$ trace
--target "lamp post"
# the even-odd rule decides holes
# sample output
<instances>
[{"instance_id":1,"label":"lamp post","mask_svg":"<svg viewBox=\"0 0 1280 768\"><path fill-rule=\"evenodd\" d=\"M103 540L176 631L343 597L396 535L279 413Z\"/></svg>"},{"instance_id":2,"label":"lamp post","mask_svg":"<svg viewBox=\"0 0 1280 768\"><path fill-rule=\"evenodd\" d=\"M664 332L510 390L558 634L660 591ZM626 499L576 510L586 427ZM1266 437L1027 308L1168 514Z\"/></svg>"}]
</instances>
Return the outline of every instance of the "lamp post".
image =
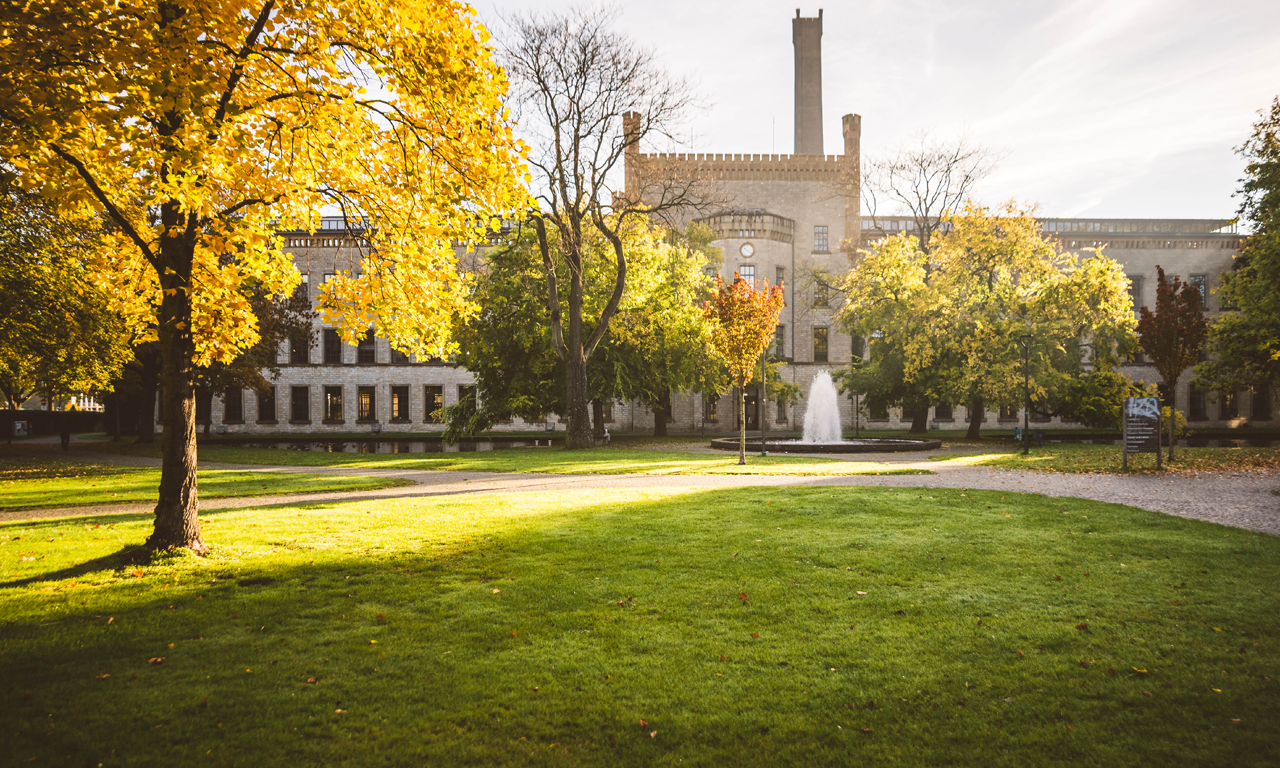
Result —
<instances>
[{"instance_id":1,"label":"lamp post","mask_svg":"<svg viewBox=\"0 0 1280 768\"><path fill-rule=\"evenodd\" d=\"M768 457L767 448L766 406L767 398L766 365L767 350L761 355L761 385L760 396L758 404L758 417L760 421L760 425L762 441L761 446L761 457Z\"/></svg>"},{"instance_id":2,"label":"lamp post","mask_svg":"<svg viewBox=\"0 0 1280 768\"><path fill-rule=\"evenodd\" d=\"M1023 438L1023 455L1029 455L1029 447L1030 443L1029 434L1029 412L1030 408L1029 389L1029 354L1030 344L1033 337L1031 334L1025 334L1020 337L1024 350L1024 415Z\"/></svg>"}]
</instances>

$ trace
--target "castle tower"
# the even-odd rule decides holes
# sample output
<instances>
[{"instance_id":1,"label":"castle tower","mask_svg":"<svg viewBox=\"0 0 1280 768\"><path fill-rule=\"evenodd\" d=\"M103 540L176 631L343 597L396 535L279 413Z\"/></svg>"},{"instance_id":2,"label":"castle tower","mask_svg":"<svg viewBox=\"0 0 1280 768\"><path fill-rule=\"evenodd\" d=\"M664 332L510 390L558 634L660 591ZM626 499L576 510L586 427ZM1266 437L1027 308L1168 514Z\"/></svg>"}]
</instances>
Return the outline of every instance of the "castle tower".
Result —
<instances>
[{"instance_id":1,"label":"castle tower","mask_svg":"<svg viewBox=\"0 0 1280 768\"><path fill-rule=\"evenodd\" d=\"M793 23L793 41L795 61L795 114L794 131L795 137L794 154L823 155L821 63L822 12L820 8L817 18L801 18L798 8Z\"/></svg>"}]
</instances>

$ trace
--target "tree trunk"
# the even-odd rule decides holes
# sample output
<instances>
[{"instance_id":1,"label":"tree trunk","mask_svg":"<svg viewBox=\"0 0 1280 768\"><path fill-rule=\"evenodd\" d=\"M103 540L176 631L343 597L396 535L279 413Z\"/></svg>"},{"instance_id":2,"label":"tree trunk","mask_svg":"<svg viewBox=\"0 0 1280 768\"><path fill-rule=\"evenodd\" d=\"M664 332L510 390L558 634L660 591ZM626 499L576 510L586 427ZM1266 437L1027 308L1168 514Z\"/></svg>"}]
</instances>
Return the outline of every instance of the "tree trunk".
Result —
<instances>
[{"instance_id":1,"label":"tree trunk","mask_svg":"<svg viewBox=\"0 0 1280 768\"><path fill-rule=\"evenodd\" d=\"M113 442L121 442L120 409L120 397L118 389L120 382L115 382L116 387L111 394L109 398L111 405L112 414L109 423Z\"/></svg>"},{"instance_id":2,"label":"tree trunk","mask_svg":"<svg viewBox=\"0 0 1280 768\"><path fill-rule=\"evenodd\" d=\"M158 355L152 350L145 352L138 352L137 356L140 363L140 372L141 388L137 430L138 436L137 443L155 443L155 419L157 384L159 373Z\"/></svg>"},{"instance_id":3,"label":"tree trunk","mask_svg":"<svg viewBox=\"0 0 1280 768\"><path fill-rule=\"evenodd\" d=\"M739 444L739 465L745 465L745 447L746 433L745 410L745 382L738 386Z\"/></svg>"},{"instance_id":4,"label":"tree trunk","mask_svg":"<svg viewBox=\"0 0 1280 768\"><path fill-rule=\"evenodd\" d=\"M593 437L598 444L603 443L605 436L605 431L603 401L599 398L596 398L591 401L592 415Z\"/></svg>"},{"instance_id":5,"label":"tree trunk","mask_svg":"<svg viewBox=\"0 0 1280 768\"><path fill-rule=\"evenodd\" d=\"M199 530L196 468L195 397L192 355L194 347L191 331L192 308L189 294L193 247L175 237L161 237L162 260L169 268L160 271L162 296L158 324L164 416L162 439L162 472L155 515L155 528L146 545L153 549L188 548L200 555L209 552ZM169 217L177 218L176 205L165 205L166 231L172 228Z\"/></svg>"},{"instance_id":6,"label":"tree trunk","mask_svg":"<svg viewBox=\"0 0 1280 768\"><path fill-rule=\"evenodd\" d=\"M206 417L202 423L202 427L203 437L207 438L210 436L212 417L212 405L213 395L212 391L199 391L197 396L201 402L202 407L197 409L205 411Z\"/></svg>"},{"instance_id":7,"label":"tree trunk","mask_svg":"<svg viewBox=\"0 0 1280 768\"><path fill-rule=\"evenodd\" d=\"M979 397L975 397L970 401L969 408L969 424L966 438L974 440L980 439L980 433L981 427L985 414L983 400Z\"/></svg>"},{"instance_id":8,"label":"tree trunk","mask_svg":"<svg viewBox=\"0 0 1280 768\"><path fill-rule=\"evenodd\" d=\"M1174 460L1175 425L1176 423L1176 386L1177 382L1176 379L1169 385L1169 408L1170 412L1169 421L1169 435L1168 460L1171 464Z\"/></svg>"},{"instance_id":9,"label":"tree trunk","mask_svg":"<svg viewBox=\"0 0 1280 768\"><path fill-rule=\"evenodd\" d=\"M909 433L914 434L923 434L927 433L928 425L928 407L927 400L923 400L913 405L913 418Z\"/></svg>"},{"instance_id":10,"label":"tree trunk","mask_svg":"<svg viewBox=\"0 0 1280 768\"><path fill-rule=\"evenodd\" d=\"M56 419L61 449L68 452L71 439L71 425L66 412L65 410L56 413ZM48 397L53 408L54 398L52 394Z\"/></svg>"},{"instance_id":11,"label":"tree trunk","mask_svg":"<svg viewBox=\"0 0 1280 768\"><path fill-rule=\"evenodd\" d=\"M658 406L654 414L655 419L654 432L655 437L668 437L668 423L671 411L671 397L670 388L663 390L659 397Z\"/></svg>"}]
</instances>

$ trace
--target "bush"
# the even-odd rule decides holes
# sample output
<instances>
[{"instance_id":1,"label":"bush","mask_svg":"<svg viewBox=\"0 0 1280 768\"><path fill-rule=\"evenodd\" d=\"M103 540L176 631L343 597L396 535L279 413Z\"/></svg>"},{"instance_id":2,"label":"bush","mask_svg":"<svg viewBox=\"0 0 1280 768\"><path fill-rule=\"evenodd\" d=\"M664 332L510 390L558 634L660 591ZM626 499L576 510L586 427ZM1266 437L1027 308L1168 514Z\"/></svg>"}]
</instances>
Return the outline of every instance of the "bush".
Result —
<instances>
[{"instance_id":1,"label":"bush","mask_svg":"<svg viewBox=\"0 0 1280 768\"><path fill-rule=\"evenodd\" d=\"M1176 439L1182 439L1193 435L1192 431L1187 428L1187 421L1182 411L1174 411L1174 434ZM1162 442L1167 443L1167 437L1169 429L1170 407L1162 407L1161 412Z\"/></svg>"}]
</instances>

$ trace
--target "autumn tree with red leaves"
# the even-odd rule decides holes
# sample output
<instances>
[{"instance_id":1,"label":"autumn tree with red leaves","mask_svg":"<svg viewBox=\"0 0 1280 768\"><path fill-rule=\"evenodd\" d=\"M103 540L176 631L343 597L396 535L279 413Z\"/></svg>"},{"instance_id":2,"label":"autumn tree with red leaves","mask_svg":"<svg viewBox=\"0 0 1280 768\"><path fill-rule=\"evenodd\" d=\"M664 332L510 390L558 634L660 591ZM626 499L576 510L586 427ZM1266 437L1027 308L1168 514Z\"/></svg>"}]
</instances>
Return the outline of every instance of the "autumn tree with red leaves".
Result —
<instances>
[{"instance_id":1,"label":"autumn tree with red leaves","mask_svg":"<svg viewBox=\"0 0 1280 768\"><path fill-rule=\"evenodd\" d=\"M1170 404L1168 460L1174 460L1174 412L1176 405L1176 387L1181 373L1197 362L1208 334L1208 326L1202 310L1203 295L1196 286L1181 281L1177 276L1167 280L1162 268L1157 265L1158 277L1156 308L1155 313L1141 306L1137 329L1142 347L1169 389Z\"/></svg>"},{"instance_id":2,"label":"autumn tree with red leaves","mask_svg":"<svg viewBox=\"0 0 1280 768\"><path fill-rule=\"evenodd\" d=\"M739 432L739 465L745 464L745 447L746 431L744 390L747 383L751 381L760 358L773 340L778 319L784 304L784 288L782 284L770 288L767 281L762 281L758 289L735 272L733 284L726 286L721 278L716 277L716 293L704 306L704 315L712 324L711 342L714 350L724 361L738 390Z\"/></svg>"}]
</instances>

